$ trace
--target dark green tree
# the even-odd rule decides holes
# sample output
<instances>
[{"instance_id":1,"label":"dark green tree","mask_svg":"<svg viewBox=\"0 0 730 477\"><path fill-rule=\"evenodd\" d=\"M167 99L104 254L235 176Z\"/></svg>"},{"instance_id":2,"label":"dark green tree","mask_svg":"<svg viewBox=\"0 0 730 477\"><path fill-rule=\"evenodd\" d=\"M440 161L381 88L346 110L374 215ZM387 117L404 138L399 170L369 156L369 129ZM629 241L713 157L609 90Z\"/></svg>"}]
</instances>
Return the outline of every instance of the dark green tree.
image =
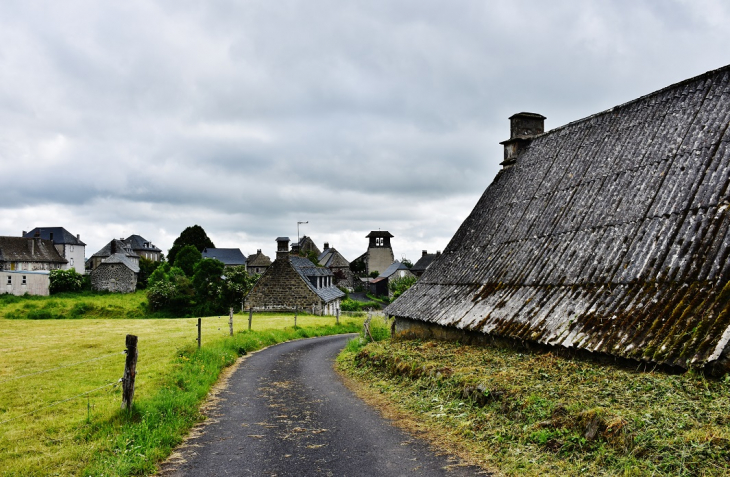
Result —
<instances>
[{"instance_id":1,"label":"dark green tree","mask_svg":"<svg viewBox=\"0 0 730 477\"><path fill-rule=\"evenodd\" d=\"M202 254L192 245L186 245L178 252L174 266L182 269L186 276L191 277L194 275L194 268L196 264L202 260Z\"/></svg>"},{"instance_id":2,"label":"dark green tree","mask_svg":"<svg viewBox=\"0 0 730 477\"><path fill-rule=\"evenodd\" d=\"M144 257L140 257L139 264L140 271L139 271L137 283L137 289L146 289L148 285L149 278L154 271L161 265L161 262L157 262Z\"/></svg>"},{"instance_id":3,"label":"dark green tree","mask_svg":"<svg viewBox=\"0 0 730 477\"><path fill-rule=\"evenodd\" d=\"M198 225L194 225L186 228L174 242L172 247L168 252L167 258L169 263L176 265L175 261L179 252L180 252L185 245L193 245L200 253L206 248L215 248L215 246L202 227Z\"/></svg>"}]
</instances>

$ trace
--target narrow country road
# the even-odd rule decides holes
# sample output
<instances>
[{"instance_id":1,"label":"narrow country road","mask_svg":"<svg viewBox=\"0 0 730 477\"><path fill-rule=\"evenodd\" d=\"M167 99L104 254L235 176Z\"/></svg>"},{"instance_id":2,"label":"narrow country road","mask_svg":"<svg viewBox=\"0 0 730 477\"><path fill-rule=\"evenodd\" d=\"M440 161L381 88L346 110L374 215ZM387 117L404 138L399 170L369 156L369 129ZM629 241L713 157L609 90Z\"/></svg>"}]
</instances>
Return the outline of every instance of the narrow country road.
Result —
<instances>
[{"instance_id":1,"label":"narrow country road","mask_svg":"<svg viewBox=\"0 0 730 477\"><path fill-rule=\"evenodd\" d=\"M249 356L232 375L213 412L213 421L203 428L202 433L188 440L178 451L182 457L165 464L161 471L164 476L451 476L472 476L481 472L478 468L458 466L458 461L450 457L434 454L425 443L394 427L346 388L333 369L333 359L353 335L342 335L287 342Z\"/></svg>"}]
</instances>

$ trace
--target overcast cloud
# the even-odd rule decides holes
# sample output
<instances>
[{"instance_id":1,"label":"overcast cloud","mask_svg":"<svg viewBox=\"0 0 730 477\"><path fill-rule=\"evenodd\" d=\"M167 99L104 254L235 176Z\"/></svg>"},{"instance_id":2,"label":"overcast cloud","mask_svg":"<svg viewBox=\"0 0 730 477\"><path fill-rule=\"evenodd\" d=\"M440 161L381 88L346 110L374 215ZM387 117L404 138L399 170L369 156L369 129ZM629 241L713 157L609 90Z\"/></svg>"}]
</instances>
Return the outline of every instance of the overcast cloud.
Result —
<instances>
[{"instance_id":1,"label":"overcast cloud","mask_svg":"<svg viewBox=\"0 0 730 477\"><path fill-rule=\"evenodd\" d=\"M218 247L239 247L246 255L261 249L273 258L276 236L288 235L296 241L296 221L309 221L299 229L321 246L327 241L351 260L366 250L369 230L390 230L395 255L417 261L422 249L442 250L498 171L503 152L499 142L509 137L508 117L523 110L545 115L548 130L730 63L730 8L722 0L652 1L344 1L340 0L203 2L189 1L0 2L0 235L17 235L34 227L62 226L85 240L89 257L112 238L140 234L166 251L185 226L200 224Z\"/></svg>"}]
</instances>

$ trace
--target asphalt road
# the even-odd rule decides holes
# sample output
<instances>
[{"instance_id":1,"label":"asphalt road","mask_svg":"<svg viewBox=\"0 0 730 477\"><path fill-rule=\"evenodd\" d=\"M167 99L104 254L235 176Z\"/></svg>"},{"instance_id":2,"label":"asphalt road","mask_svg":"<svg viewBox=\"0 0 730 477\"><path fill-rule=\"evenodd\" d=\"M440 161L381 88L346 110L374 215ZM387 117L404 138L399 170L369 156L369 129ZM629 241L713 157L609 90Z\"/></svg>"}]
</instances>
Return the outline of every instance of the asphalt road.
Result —
<instances>
[{"instance_id":1,"label":"asphalt road","mask_svg":"<svg viewBox=\"0 0 730 477\"><path fill-rule=\"evenodd\" d=\"M481 472L478 468L458 466L458 460L432 452L427 444L396 428L346 388L333 369L333 359L353 335L342 335L287 342L250 355L231 376L226 389L222 391L210 422L199 435L190 439L179 449L180 458L163 466L162 474L168 476L472 476Z\"/></svg>"}]
</instances>

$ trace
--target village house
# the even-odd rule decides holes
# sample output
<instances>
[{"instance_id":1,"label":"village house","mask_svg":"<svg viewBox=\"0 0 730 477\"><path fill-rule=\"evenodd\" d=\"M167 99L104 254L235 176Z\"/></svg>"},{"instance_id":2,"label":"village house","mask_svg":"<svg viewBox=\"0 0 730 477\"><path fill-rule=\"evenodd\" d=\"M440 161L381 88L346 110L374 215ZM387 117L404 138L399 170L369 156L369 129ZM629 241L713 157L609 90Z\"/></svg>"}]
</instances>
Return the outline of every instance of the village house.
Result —
<instances>
[{"instance_id":1,"label":"village house","mask_svg":"<svg viewBox=\"0 0 730 477\"><path fill-rule=\"evenodd\" d=\"M22 231L22 237L29 238L39 238L47 240L51 240L59 253L67 262L62 267L62 269L69 269L73 268L79 273L84 273L85 253L85 248L86 244L80 240L80 235L74 235L62 227L36 227L28 232Z\"/></svg>"},{"instance_id":2,"label":"village house","mask_svg":"<svg viewBox=\"0 0 730 477\"><path fill-rule=\"evenodd\" d=\"M90 273L91 285L92 289L96 291L106 291L120 293L133 293L136 289L138 274L140 270L138 264L133 261L125 251L120 252L115 252L111 255L103 259ZM112 249L115 245L113 242Z\"/></svg>"},{"instance_id":3,"label":"village house","mask_svg":"<svg viewBox=\"0 0 730 477\"><path fill-rule=\"evenodd\" d=\"M214 259L223 263L225 267L242 266L246 266L246 259L239 248L205 248L202 252L202 258Z\"/></svg>"},{"instance_id":4,"label":"village house","mask_svg":"<svg viewBox=\"0 0 730 477\"><path fill-rule=\"evenodd\" d=\"M49 276L51 270L62 269L68 262L59 253L53 242L49 239L18 237L0 237L0 292L16 295L40 295L45 296L49 295L50 280Z\"/></svg>"},{"instance_id":5,"label":"village house","mask_svg":"<svg viewBox=\"0 0 730 477\"><path fill-rule=\"evenodd\" d=\"M254 286L245 299L246 306L260 311L287 311L302 310L321 315L333 315L339 312L341 299L346 295L334 285L334 276L328 268L317 266L307 258L294 255L289 252L289 237L278 237L277 242L277 253L275 261L266 270Z\"/></svg>"},{"instance_id":6,"label":"village house","mask_svg":"<svg viewBox=\"0 0 730 477\"><path fill-rule=\"evenodd\" d=\"M128 243L123 239L112 239L111 241L94 254L91 257L86 263L86 268L89 273L96 268L107 258L118 253L123 254L133 266L139 268L139 256L134 252L130 243Z\"/></svg>"},{"instance_id":7,"label":"village house","mask_svg":"<svg viewBox=\"0 0 730 477\"><path fill-rule=\"evenodd\" d=\"M427 250L423 250L422 255L416 263L412 266L410 270L413 275L420 278L423 274L440 255L440 251L438 251L434 254L428 254Z\"/></svg>"},{"instance_id":8,"label":"village house","mask_svg":"<svg viewBox=\"0 0 730 477\"><path fill-rule=\"evenodd\" d=\"M133 234L124 240L133 253L137 255L141 258L145 258L152 261L157 262L161 261L162 257L162 250L157 247L149 241L139 235Z\"/></svg>"},{"instance_id":9,"label":"village house","mask_svg":"<svg viewBox=\"0 0 730 477\"><path fill-rule=\"evenodd\" d=\"M444 250L417 283L384 311L395 318L395 336L428 336L487 344L497 341L612 357L722 373L729 371L728 350L730 331L730 75L730 65L544 133L544 116L524 112L511 117L510 139L504 142L503 167Z\"/></svg>"},{"instance_id":10,"label":"village house","mask_svg":"<svg viewBox=\"0 0 730 477\"><path fill-rule=\"evenodd\" d=\"M260 275L264 273L269 266L271 266L271 261L269 257L263 254L261 249L258 249L256 254L249 255L246 261L247 270L250 275Z\"/></svg>"},{"instance_id":11,"label":"village house","mask_svg":"<svg viewBox=\"0 0 730 477\"><path fill-rule=\"evenodd\" d=\"M305 235L300 239L298 243L292 243L291 249L292 253L306 255L312 251L317 257L322 253L311 238Z\"/></svg>"},{"instance_id":12,"label":"village house","mask_svg":"<svg viewBox=\"0 0 730 477\"><path fill-rule=\"evenodd\" d=\"M369 282L369 290L373 295L380 296L390 296L389 284L394 278L415 277L408 267L396 259L390 266L377 277Z\"/></svg>"},{"instance_id":13,"label":"village house","mask_svg":"<svg viewBox=\"0 0 730 477\"><path fill-rule=\"evenodd\" d=\"M343 255L338 252L334 247L330 247L329 243L325 242L323 251L318 257L318 261L319 265L329 268L332 272L335 278L335 285L350 288L354 287L354 276L350 269L350 264Z\"/></svg>"}]
</instances>

